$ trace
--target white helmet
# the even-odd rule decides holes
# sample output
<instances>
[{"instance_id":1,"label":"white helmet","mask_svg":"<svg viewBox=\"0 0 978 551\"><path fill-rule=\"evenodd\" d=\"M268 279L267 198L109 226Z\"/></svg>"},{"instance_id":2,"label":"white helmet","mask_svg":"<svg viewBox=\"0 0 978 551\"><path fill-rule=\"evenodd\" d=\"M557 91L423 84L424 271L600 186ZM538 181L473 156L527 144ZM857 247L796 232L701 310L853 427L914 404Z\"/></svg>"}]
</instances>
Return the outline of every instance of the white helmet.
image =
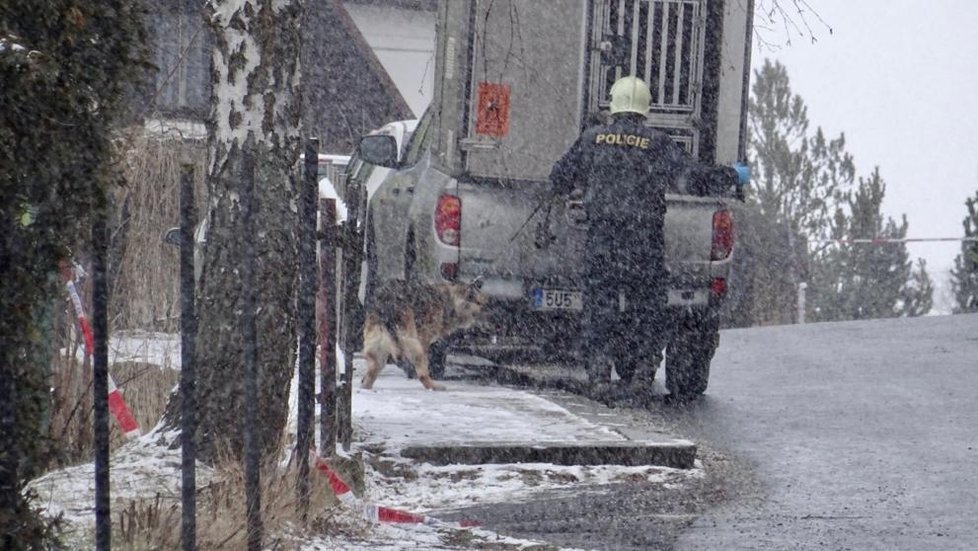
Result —
<instances>
[{"instance_id":1,"label":"white helmet","mask_svg":"<svg viewBox=\"0 0 978 551\"><path fill-rule=\"evenodd\" d=\"M614 83L610 91L611 98L610 109L611 114L629 112L647 115L651 102L651 93L647 84L636 76L627 76L619 79Z\"/></svg>"}]
</instances>

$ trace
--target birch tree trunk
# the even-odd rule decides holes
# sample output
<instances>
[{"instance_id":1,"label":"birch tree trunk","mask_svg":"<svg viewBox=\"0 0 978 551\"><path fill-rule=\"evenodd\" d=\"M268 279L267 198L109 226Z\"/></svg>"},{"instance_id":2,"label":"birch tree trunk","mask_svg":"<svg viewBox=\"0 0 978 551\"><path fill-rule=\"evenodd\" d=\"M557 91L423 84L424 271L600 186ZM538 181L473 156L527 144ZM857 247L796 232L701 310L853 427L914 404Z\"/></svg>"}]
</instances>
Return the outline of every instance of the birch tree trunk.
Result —
<instances>
[{"instance_id":1,"label":"birch tree trunk","mask_svg":"<svg viewBox=\"0 0 978 551\"><path fill-rule=\"evenodd\" d=\"M297 278L296 182L290 177L300 146L300 0L211 0L207 12L216 35L212 73L213 92L210 149L208 224L203 259L203 274L197 288L198 330L194 355L197 373L197 444L200 460L209 461L227 454L232 458L243 457L242 425L244 408L258 409L257 440L265 457L277 450L287 417L289 384L294 364L296 341L294 303ZM256 249L255 281L259 395L257 404L243 404L242 286L240 269L246 241L251 239ZM254 156L254 235L245 235L241 228L240 197L243 185L242 160L246 150ZM164 420L169 428L180 427L179 399L171 399Z\"/></svg>"}]
</instances>

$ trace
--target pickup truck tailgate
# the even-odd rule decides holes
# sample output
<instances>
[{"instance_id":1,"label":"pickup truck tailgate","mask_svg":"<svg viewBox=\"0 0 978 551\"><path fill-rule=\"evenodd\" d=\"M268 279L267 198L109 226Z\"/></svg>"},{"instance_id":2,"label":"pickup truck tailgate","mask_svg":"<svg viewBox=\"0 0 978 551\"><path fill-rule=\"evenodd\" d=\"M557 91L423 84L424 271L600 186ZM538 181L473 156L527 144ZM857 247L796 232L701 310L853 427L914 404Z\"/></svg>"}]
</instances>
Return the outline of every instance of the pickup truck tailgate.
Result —
<instances>
[{"instance_id":1,"label":"pickup truck tailgate","mask_svg":"<svg viewBox=\"0 0 978 551\"><path fill-rule=\"evenodd\" d=\"M572 223L566 215L567 204L559 200L553 202L550 209L549 224L542 226L547 215L547 208L538 208L550 185L526 182L517 187L493 183L459 184L459 194L462 202L460 272L465 279L481 276L485 282L483 288L491 295L506 298L522 298L526 296L524 282L534 281L575 288L579 287L580 261L586 235L586 226ZM554 239L540 240L540 230L548 227Z\"/></svg>"},{"instance_id":2,"label":"pickup truck tailgate","mask_svg":"<svg viewBox=\"0 0 978 551\"><path fill-rule=\"evenodd\" d=\"M724 207L725 203L715 198L668 194L665 225L666 241L666 263L673 277L674 285L708 286L711 275L711 253L713 237L713 214Z\"/></svg>"},{"instance_id":3,"label":"pickup truck tailgate","mask_svg":"<svg viewBox=\"0 0 978 551\"><path fill-rule=\"evenodd\" d=\"M549 218L549 238L541 239L540 226L544 222L546 209L541 209L525 224L549 186L530 183L519 189L494 183L481 184L459 184L459 194L462 200L460 274L466 279L481 277L485 280L484 288L489 294L502 298L525 298L529 286L542 284L569 289L579 289L581 285L582 262L587 226L580 205L562 200L553 201ZM719 199L668 194L665 225L667 265L673 277L672 286L708 288L711 272L712 223L714 213L724 205Z\"/></svg>"}]
</instances>

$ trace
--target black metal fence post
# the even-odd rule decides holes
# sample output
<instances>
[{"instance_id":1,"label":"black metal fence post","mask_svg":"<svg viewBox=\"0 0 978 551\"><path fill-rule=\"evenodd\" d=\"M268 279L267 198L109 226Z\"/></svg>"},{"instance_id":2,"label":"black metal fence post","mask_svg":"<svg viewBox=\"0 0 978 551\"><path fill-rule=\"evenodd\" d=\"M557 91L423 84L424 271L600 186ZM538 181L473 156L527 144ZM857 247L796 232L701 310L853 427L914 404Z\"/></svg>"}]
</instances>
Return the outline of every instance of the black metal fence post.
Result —
<instances>
[{"instance_id":1,"label":"black metal fence post","mask_svg":"<svg viewBox=\"0 0 978 551\"><path fill-rule=\"evenodd\" d=\"M255 164L253 151L247 143L243 148L242 169L243 183L240 195L241 209L241 227L245 235L241 269L243 300L242 329L244 372L244 424L243 429L248 551L260 551L263 537L262 532L260 474L260 451L257 439L257 398L258 394L257 338L255 285L254 204Z\"/></svg>"},{"instance_id":2,"label":"black metal fence post","mask_svg":"<svg viewBox=\"0 0 978 551\"><path fill-rule=\"evenodd\" d=\"M96 209L92 227L93 267L93 320L94 342L93 369L94 436L95 452L94 462L95 482L96 550L107 551L111 548L111 527L109 461L108 378L108 288L107 275L108 238L106 206L101 205Z\"/></svg>"},{"instance_id":3,"label":"black metal fence post","mask_svg":"<svg viewBox=\"0 0 978 551\"><path fill-rule=\"evenodd\" d=\"M196 456L195 437L197 423L195 415L196 405L194 351L197 325L195 312L194 227L196 223L196 212L194 198L194 166L185 164L181 167L180 190L180 248L181 366L179 389L182 406L181 426L182 480L181 494L182 504L181 543L183 551L194 551L196 547L196 500L195 467Z\"/></svg>"},{"instance_id":4,"label":"black metal fence post","mask_svg":"<svg viewBox=\"0 0 978 551\"><path fill-rule=\"evenodd\" d=\"M327 457L334 455L337 437L336 370L337 319L336 284L336 209L334 200L319 198L319 227L320 243L319 264L320 284L317 305L317 315L319 319L320 367L320 456Z\"/></svg>"},{"instance_id":5,"label":"black metal fence post","mask_svg":"<svg viewBox=\"0 0 978 551\"><path fill-rule=\"evenodd\" d=\"M301 518L306 520L309 503L309 454L313 434L315 357L315 299L317 278L315 252L316 208L318 192L317 178L318 174L318 140L312 138L307 141L304 154L304 166L299 195L299 294L297 303L299 332L298 371L298 398L296 456L298 461L297 494Z\"/></svg>"},{"instance_id":6,"label":"black metal fence post","mask_svg":"<svg viewBox=\"0 0 978 551\"><path fill-rule=\"evenodd\" d=\"M0 544L4 549L13 548L15 543L15 536L12 530L18 503L19 469L21 463L20 454L21 447L12 441L14 437L17 422L15 373L12 365L0 365L0 435L9 446L5 453L0 455L0 518L6 519L0 522L1 539ZM0 339L0 359L6 359L7 351L2 348L7 345L6 339Z\"/></svg>"},{"instance_id":7,"label":"black metal fence post","mask_svg":"<svg viewBox=\"0 0 978 551\"><path fill-rule=\"evenodd\" d=\"M358 184L348 183L345 200L347 207L347 219L344 226L342 255L343 255L343 276L342 280L343 292L343 334L344 368L342 401L340 408L342 412L339 434L344 451L350 451L352 443L352 398L353 376L353 358L355 351L356 334L359 329L354 322L354 313L357 307L362 257L363 243L360 219L361 205L365 203L364 192Z\"/></svg>"}]
</instances>

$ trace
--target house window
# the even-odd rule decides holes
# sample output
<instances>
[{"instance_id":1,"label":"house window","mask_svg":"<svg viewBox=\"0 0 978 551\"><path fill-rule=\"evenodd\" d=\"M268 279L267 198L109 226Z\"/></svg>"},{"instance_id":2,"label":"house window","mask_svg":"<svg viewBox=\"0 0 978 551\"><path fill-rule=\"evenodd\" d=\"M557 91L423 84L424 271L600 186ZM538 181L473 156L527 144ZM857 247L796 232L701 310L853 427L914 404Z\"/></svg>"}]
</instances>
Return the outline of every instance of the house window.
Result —
<instances>
[{"instance_id":1,"label":"house window","mask_svg":"<svg viewBox=\"0 0 978 551\"><path fill-rule=\"evenodd\" d=\"M210 82L211 49L212 41L209 30L205 27L201 6L191 2L176 1L167 6L161 6L150 16L152 59L157 69L152 93L156 111L164 115L204 117L209 112L211 87Z\"/></svg>"}]
</instances>

